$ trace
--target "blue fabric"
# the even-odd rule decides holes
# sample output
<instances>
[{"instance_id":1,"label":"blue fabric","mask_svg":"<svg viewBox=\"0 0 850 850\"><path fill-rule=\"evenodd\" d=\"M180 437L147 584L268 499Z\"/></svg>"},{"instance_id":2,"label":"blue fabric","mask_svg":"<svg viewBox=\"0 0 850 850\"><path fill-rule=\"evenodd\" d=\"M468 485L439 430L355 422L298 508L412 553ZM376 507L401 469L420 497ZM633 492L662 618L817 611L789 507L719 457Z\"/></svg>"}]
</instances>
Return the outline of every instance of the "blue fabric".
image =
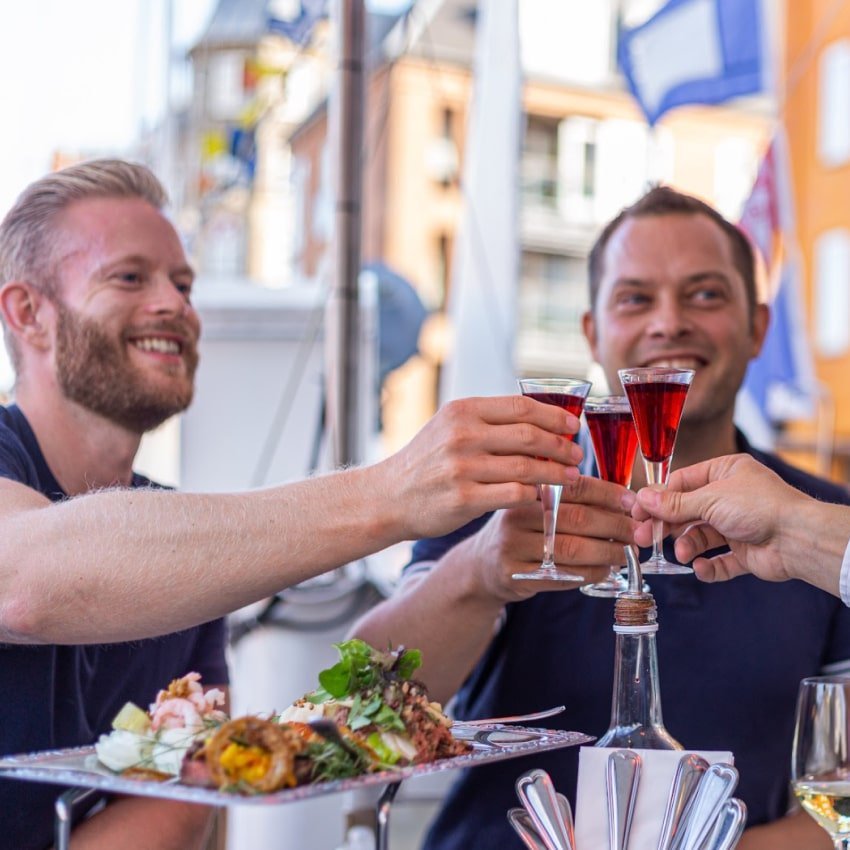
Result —
<instances>
[{"instance_id":1,"label":"blue fabric","mask_svg":"<svg viewBox=\"0 0 850 850\"><path fill-rule=\"evenodd\" d=\"M787 811L790 758L796 695L800 679L818 673L824 665L850 659L850 611L836 598L802 582L766 583L748 575L726 583L706 584L688 576L647 577L657 603L660 628L657 639L664 722L669 732L688 749L732 750L741 776L736 794L747 803L749 826L776 820ZM505 623L457 696L456 713L461 719L531 712L552 705L566 704L566 712L545 722L552 727L603 735L610 719L614 655L613 600L595 599L575 591L544 593L507 607ZM463 850L514 846L516 841L504 814L517 803L513 783L522 772L536 766L549 771L557 788L575 802L579 749L574 748L466 771L452 788L426 839L427 850ZM811 476L753 448L739 434L739 447L780 474L788 483L822 500L850 505L847 490ZM486 522L486 516L447 537L417 542L409 569L415 569L417 561L434 560Z\"/></svg>"},{"instance_id":2,"label":"blue fabric","mask_svg":"<svg viewBox=\"0 0 850 850\"><path fill-rule=\"evenodd\" d=\"M810 353L806 346L798 343L806 338L798 297L800 282L798 265L789 261L783 267L779 288L771 305L771 316L764 342L759 355L749 362L743 387L752 397L766 421L773 423L812 416L814 404L813 393L813 373ZM784 407L777 408L774 395L781 391L792 400L793 410L787 401Z\"/></svg>"},{"instance_id":3,"label":"blue fabric","mask_svg":"<svg viewBox=\"0 0 850 850\"><path fill-rule=\"evenodd\" d=\"M132 701L145 709L154 699L158 690L193 669L201 674L205 683L215 685L229 682L224 653L226 638L224 621L218 620L201 626L150 640L107 645L65 646L28 646L0 644L0 751L1 755L92 744L100 734L109 731L112 719L125 702ZM0 780L0 847L18 850L41 850L53 844L53 803L64 788L16 780ZM31 428L18 407L0 408L0 477L15 480L47 495L53 502L67 498L46 463ZM133 487L157 486L138 474L133 479ZM156 605L157 590L152 585L149 598L139 603ZM79 611L80 616L97 618L97 610Z\"/></svg>"},{"instance_id":4,"label":"blue fabric","mask_svg":"<svg viewBox=\"0 0 850 850\"><path fill-rule=\"evenodd\" d=\"M632 93L650 125L655 124L664 113L675 107L690 104L717 104L735 97L760 92L764 86L763 71L764 55L763 32L758 0L713 0L715 29L722 60L722 67L718 76L694 79L685 77L668 89L657 104L647 103L642 82L646 73L642 65L641 49L634 50L633 41L650 30L683 7L693 4L695 0L670 0L658 12L640 26L623 31L620 36L618 51L618 63ZM672 58L668 61L675 62L676 45L671 45Z\"/></svg>"}]
</instances>

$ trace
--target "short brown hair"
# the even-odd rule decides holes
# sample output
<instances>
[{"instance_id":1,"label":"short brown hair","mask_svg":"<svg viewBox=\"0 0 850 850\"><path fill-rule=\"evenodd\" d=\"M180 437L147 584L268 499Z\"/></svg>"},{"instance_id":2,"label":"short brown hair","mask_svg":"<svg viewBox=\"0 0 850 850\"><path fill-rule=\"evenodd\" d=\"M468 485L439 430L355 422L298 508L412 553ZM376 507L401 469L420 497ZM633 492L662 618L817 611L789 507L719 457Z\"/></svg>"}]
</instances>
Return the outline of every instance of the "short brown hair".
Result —
<instances>
[{"instance_id":1,"label":"short brown hair","mask_svg":"<svg viewBox=\"0 0 850 850\"><path fill-rule=\"evenodd\" d=\"M48 175L34 182L23 191L0 224L0 286L14 280L27 281L50 297L55 296L55 238L54 225L56 217L72 203L92 198L141 198L160 210L167 204L167 194L158 179L146 166L115 159L97 159L77 164ZM19 354L13 338L6 330L6 342L15 370L19 367Z\"/></svg>"},{"instance_id":2,"label":"short brown hair","mask_svg":"<svg viewBox=\"0 0 850 850\"><path fill-rule=\"evenodd\" d=\"M749 240L739 228L727 220L714 208L697 198L680 192L668 186L661 185L652 188L631 206L625 208L603 228L591 250L588 259L589 294L591 310L595 309L600 284L603 273L604 255L608 243L615 232L626 219L676 214L693 215L704 215L719 226L729 239L733 261L744 282L750 317L754 315L757 299L755 254Z\"/></svg>"}]
</instances>

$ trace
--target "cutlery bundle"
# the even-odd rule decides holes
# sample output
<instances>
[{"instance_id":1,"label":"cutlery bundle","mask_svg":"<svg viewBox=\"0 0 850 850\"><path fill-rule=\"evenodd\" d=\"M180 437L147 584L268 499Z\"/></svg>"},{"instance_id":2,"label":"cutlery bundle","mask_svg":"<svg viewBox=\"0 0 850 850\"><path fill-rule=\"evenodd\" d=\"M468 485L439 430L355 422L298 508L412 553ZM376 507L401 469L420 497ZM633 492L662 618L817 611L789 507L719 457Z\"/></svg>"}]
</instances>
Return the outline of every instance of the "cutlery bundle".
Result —
<instances>
[{"instance_id":1,"label":"cutlery bundle","mask_svg":"<svg viewBox=\"0 0 850 850\"><path fill-rule=\"evenodd\" d=\"M698 754L686 754L681 757L668 794L664 811L657 814L661 827L656 850L733 850L743 833L746 822L746 805L732 796L738 781L738 772L732 765L723 763L710 764ZM509 822L529 850L601 850L577 846L569 801L556 791L548 774L542 770L532 770L520 776L515 785L522 808L512 808L508 813ZM634 750L617 750L610 753L607 761L605 798L608 817L608 850L628 850L635 805L639 789L642 761L641 754Z\"/></svg>"}]
</instances>

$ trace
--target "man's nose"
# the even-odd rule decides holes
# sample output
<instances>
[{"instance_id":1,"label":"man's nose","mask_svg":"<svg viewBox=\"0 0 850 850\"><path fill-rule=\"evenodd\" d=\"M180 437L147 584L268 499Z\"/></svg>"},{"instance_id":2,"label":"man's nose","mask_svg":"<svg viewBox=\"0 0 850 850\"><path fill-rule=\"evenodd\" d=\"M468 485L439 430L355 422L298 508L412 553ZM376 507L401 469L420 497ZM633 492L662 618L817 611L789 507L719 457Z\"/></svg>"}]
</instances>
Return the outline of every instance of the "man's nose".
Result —
<instances>
[{"instance_id":1,"label":"man's nose","mask_svg":"<svg viewBox=\"0 0 850 850\"><path fill-rule=\"evenodd\" d=\"M147 304L148 311L158 315L168 315L181 316L192 310L191 306L185 294L181 292L167 274L157 274L153 276L150 294Z\"/></svg>"},{"instance_id":2,"label":"man's nose","mask_svg":"<svg viewBox=\"0 0 850 850\"><path fill-rule=\"evenodd\" d=\"M676 339L688 334L692 331L692 323L683 305L676 298L661 298L657 302L650 316L647 331L650 335L663 338Z\"/></svg>"}]
</instances>

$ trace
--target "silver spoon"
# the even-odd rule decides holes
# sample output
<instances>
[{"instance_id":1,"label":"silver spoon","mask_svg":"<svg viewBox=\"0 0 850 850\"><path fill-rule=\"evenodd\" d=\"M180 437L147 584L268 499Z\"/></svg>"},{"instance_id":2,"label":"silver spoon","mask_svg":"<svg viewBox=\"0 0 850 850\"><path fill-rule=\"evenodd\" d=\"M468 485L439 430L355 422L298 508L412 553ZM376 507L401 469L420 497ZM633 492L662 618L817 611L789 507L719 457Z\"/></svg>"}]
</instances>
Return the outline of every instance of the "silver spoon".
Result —
<instances>
[{"instance_id":1,"label":"silver spoon","mask_svg":"<svg viewBox=\"0 0 850 850\"><path fill-rule=\"evenodd\" d=\"M516 807L508 810L507 817L511 825L515 831L529 850L547 850L547 846L537 831L528 812L523 808Z\"/></svg>"},{"instance_id":2,"label":"silver spoon","mask_svg":"<svg viewBox=\"0 0 850 850\"><path fill-rule=\"evenodd\" d=\"M609 850L626 850L633 817L641 766L640 756L632 750L619 750L609 754L606 774L609 832Z\"/></svg>"},{"instance_id":3,"label":"silver spoon","mask_svg":"<svg viewBox=\"0 0 850 850\"><path fill-rule=\"evenodd\" d=\"M716 820L712 831L708 839L702 846L705 850L732 850L735 846L743 833L746 823L747 809L745 803L737 798L730 798L723 806Z\"/></svg>"},{"instance_id":4,"label":"silver spoon","mask_svg":"<svg viewBox=\"0 0 850 850\"><path fill-rule=\"evenodd\" d=\"M681 818L686 806L708 766L708 762L703 758L695 754L691 754L681 757L671 787L666 808L657 850L670 850L674 837L678 832Z\"/></svg>"},{"instance_id":5,"label":"silver spoon","mask_svg":"<svg viewBox=\"0 0 850 850\"><path fill-rule=\"evenodd\" d=\"M707 768L683 814L679 833L675 836L672 845L672 850L698 850L710 834L716 820L727 800L731 797L738 782L738 772L733 766L716 762Z\"/></svg>"},{"instance_id":6,"label":"silver spoon","mask_svg":"<svg viewBox=\"0 0 850 850\"><path fill-rule=\"evenodd\" d=\"M494 718L466 720L459 720L453 721L453 726L476 726L501 724L520 723L546 718L559 714L565 711L565 706L561 705L545 710L532 713Z\"/></svg>"},{"instance_id":7,"label":"silver spoon","mask_svg":"<svg viewBox=\"0 0 850 850\"><path fill-rule=\"evenodd\" d=\"M516 782L517 795L530 816L532 822L548 850L574 850L568 829L562 818L560 804L550 777L544 770L534 769L520 776Z\"/></svg>"},{"instance_id":8,"label":"silver spoon","mask_svg":"<svg viewBox=\"0 0 850 850\"><path fill-rule=\"evenodd\" d=\"M556 797L559 807L562 819L566 827L571 846L575 850L576 846L573 815L570 803L567 797L560 793L556 793Z\"/></svg>"}]
</instances>

